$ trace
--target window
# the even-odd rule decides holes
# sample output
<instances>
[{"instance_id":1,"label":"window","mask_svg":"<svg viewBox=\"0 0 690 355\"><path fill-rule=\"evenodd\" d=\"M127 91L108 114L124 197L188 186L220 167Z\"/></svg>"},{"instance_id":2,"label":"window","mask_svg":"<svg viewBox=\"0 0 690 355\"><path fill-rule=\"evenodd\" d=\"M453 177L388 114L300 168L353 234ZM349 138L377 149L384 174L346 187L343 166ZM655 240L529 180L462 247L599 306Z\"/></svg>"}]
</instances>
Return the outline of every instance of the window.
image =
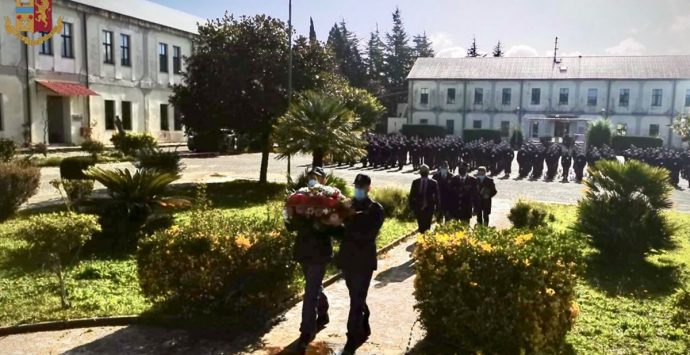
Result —
<instances>
[{"instance_id":1,"label":"window","mask_svg":"<svg viewBox=\"0 0 690 355\"><path fill-rule=\"evenodd\" d=\"M53 55L53 44L52 37L41 44L39 50L39 54L44 55ZM44 36L50 34L47 32L40 32L41 36Z\"/></svg>"},{"instance_id":2,"label":"window","mask_svg":"<svg viewBox=\"0 0 690 355\"><path fill-rule=\"evenodd\" d=\"M512 90L509 88L504 88L502 91L502 105L506 106L511 105L512 97Z\"/></svg>"},{"instance_id":3,"label":"window","mask_svg":"<svg viewBox=\"0 0 690 355\"><path fill-rule=\"evenodd\" d=\"M63 24L63 30L61 35L62 41L62 58L74 58L73 45L73 24L65 22Z\"/></svg>"},{"instance_id":4,"label":"window","mask_svg":"<svg viewBox=\"0 0 690 355\"><path fill-rule=\"evenodd\" d=\"M539 121L533 121L532 126L531 132L532 134L532 138L539 138Z\"/></svg>"},{"instance_id":5,"label":"window","mask_svg":"<svg viewBox=\"0 0 690 355\"><path fill-rule=\"evenodd\" d=\"M686 89L685 102L685 107L690 107L690 89L688 89L687 91Z\"/></svg>"},{"instance_id":6,"label":"window","mask_svg":"<svg viewBox=\"0 0 690 355\"><path fill-rule=\"evenodd\" d=\"M423 125L427 125L428 123L428 119L420 119L420 124Z\"/></svg>"},{"instance_id":7,"label":"window","mask_svg":"<svg viewBox=\"0 0 690 355\"><path fill-rule=\"evenodd\" d=\"M177 46L173 46L173 73L176 74L180 74L181 72L181 58L182 60L181 48Z\"/></svg>"},{"instance_id":8,"label":"window","mask_svg":"<svg viewBox=\"0 0 690 355\"><path fill-rule=\"evenodd\" d=\"M130 67L131 66L130 51L131 43L130 45L131 39L130 35L121 34L121 65L126 67Z\"/></svg>"},{"instance_id":9,"label":"window","mask_svg":"<svg viewBox=\"0 0 690 355\"><path fill-rule=\"evenodd\" d=\"M429 102L429 96L428 89L426 88L422 88L421 91L420 100L420 104L425 105L427 105Z\"/></svg>"},{"instance_id":10,"label":"window","mask_svg":"<svg viewBox=\"0 0 690 355\"><path fill-rule=\"evenodd\" d=\"M474 103L476 105L482 105L483 103L483 88L475 88Z\"/></svg>"},{"instance_id":11,"label":"window","mask_svg":"<svg viewBox=\"0 0 690 355\"><path fill-rule=\"evenodd\" d=\"M174 122L174 130L177 131L183 131L182 115L179 109L175 108L174 111L174 118L173 116Z\"/></svg>"},{"instance_id":12,"label":"window","mask_svg":"<svg viewBox=\"0 0 690 355\"><path fill-rule=\"evenodd\" d=\"M168 109L168 105L166 104L161 104L160 107L160 130L163 131L169 131L169 124Z\"/></svg>"},{"instance_id":13,"label":"window","mask_svg":"<svg viewBox=\"0 0 690 355\"><path fill-rule=\"evenodd\" d=\"M597 106L598 100L598 89L594 88L595 89L590 89L588 90L587 103L588 106Z\"/></svg>"},{"instance_id":14,"label":"window","mask_svg":"<svg viewBox=\"0 0 690 355\"><path fill-rule=\"evenodd\" d=\"M159 64L160 72L165 73L169 72L168 71L168 45L160 42L159 47Z\"/></svg>"},{"instance_id":15,"label":"window","mask_svg":"<svg viewBox=\"0 0 690 355\"><path fill-rule=\"evenodd\" d=\"M115 130L115 101L110 100L106 100L105 103L105 129L108 130Z\"/></svg>"},{"instance_id":16,"label":"window","mask_svg":"<svg viewBox=\"0 0 690 355\"><path fill-rule=\"evenodd\" d=\"M658 137L660 132L660 126L657 124L651 124L649 127L649 136L654 137Z\"/></svg>"},{"instance_id":17,"label":"window","mask_svg":"<svg viewBox=\"0 0 690 355\"><path fill-rule=\"evenodd\" d=\"M627 134L627 124L625 123L618 123L616 126L616 134L620 136L626 136Z\"/></svg>"},{"instance_id":18,"label":"window","mask_svg":"<svg viewBox=\"0 0 690 355\"><path fill-rule=\"evenodd\" d=\"M109 64L114 64L113 51L113 32L109 31L103 31L103 53L104 63Z\"/></svg>"},{"instance_id":19,"label":"window","mask_svg":"<svg viewBox=\"0 0 690 355\"><path fill-rule=\"evenodd\" d=\"M501 121L500 130L502 138L503 137L509 137L510 133L510 122L508 121Z\"/></svg>"},{"instance_id":20,"label":"window","mask_svg":"<svg viewBox=\"0 0 690 355\"><path fill-rule=\"evenodd\" d=\"M531 104L534 105L540 105L541 93L541 89L539 88L534 88L532 89L531 98Z\"/></svg>"},{"instance_id":21,"label":"window","mask_svg":"<svg viewBox=\"0 0 690 355\"><path fill-rule=\"evenodd\" d=\"M454 88L448 88L447 91L447 104L455 104L456 100L456 89Z\"/></svg>"},{"instance_id":22,"label":"window","mask_svg":"<svg viewBox=\"0 0 690 355\"><path fill-rule=\"evenodd\" d=\"M131 102L126 101L122 101L122 106L121 110L122 120L123 129L126 130L132 130L132 111L131 106L132 108Z\"/></svg>"},{"instance_id":23,"label":"window","mask_svg":"<svg viewBox=\"0 0 690 355\"><path fill-rule=\"evenodd\" d=\"M620 91L619 102L619 106L622 107L629 107L630 91L629 89L621 89Z\"/></svg>"},{"instance_id":24,"label":"window","mask_svg":"<svg viewBox=\"0 0 690 355\"><path fill-rule=\"evenodd\" d=\"M663 90L661 89L653 89L652 100L651 106L654 107L660 107L662 104L662 100Z\"/></svg>"},{"instance_id":25,"label":"window","mask_svg":"<svg viewBox=\"0 0 690 355\"><path fill-rule=\"evenodd\" d=\"M451 135L453 135L455 131L455 121L453 120L447 120L446 123L446 134Z\"/></svg>"},{"instance_id":26,"label":"window","mask_svg":"<svg viewBox=\"0 0 690 355\"><path fill-rule=\"evenodd\" d=\"M569 103L569 88L561 88L560 90L559 101L559 105L568 105Z\"/></svg>"},{"instance_id":27,"label":"window","mask_svg":"<svg viewBox=\"0 0 690 355\"><path fill-rule=\"evenodd\" d=\"M482 129L482 121L480 120L474 120L473 123L473 129Z\"/></svg>"}]
</instances>

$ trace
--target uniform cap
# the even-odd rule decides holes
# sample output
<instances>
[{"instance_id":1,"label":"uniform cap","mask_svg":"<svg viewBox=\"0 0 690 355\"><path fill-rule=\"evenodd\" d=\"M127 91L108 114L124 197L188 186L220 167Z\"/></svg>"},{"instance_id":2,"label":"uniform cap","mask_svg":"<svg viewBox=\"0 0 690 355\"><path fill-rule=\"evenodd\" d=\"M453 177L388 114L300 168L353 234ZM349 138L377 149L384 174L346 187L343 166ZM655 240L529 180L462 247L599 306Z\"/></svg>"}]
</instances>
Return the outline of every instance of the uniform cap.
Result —
<instances>
[{"instance_id":1,"label":"uniform cap","mask_svg":"<svg viewBox=\"0 0 690 355\"><path fill-rule=\"evenodd\" d=\"M322 168L317 166L318 167L313 167L312 169L308 171L308 175L314 175L320 177L325 177L326 175L323 169Z\"/></svg>"},{"instance_id":2,"label":"uniform cap","mask_svg":"<svg viewBox=\"0 0 690 355\"><path fill-rule=\"evenodd\" d=\"M362 174L358 174L355 179L354 184L356 186L370 186L371 184L371 179L368 175Z\"/></svg>"}]
</instances>

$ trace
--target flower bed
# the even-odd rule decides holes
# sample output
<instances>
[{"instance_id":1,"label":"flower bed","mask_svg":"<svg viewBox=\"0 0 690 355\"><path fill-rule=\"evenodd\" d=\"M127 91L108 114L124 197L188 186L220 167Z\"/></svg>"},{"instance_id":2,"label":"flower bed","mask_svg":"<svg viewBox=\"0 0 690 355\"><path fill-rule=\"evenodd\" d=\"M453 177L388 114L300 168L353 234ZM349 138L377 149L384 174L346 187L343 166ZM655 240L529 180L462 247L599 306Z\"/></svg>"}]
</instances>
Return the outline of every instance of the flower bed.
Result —
<instances>
[{"instance_id":1,"label":"flower bed","mask_svg":"<svg viewBox=\"0 0 690 355\"><path fill-rule=\"evenodd\" d=\"M498 231L491 229L465 230L459 225L451 224L440 228L434 233L421 236L415 253L417 261L416 268L415 294L422 324L427 331L430 338L449 343L458 350L479 351L486 353L519 353L524 350L530 353L546 353L560 350L578 312L574 289L581 260L581 244L576 236L571 234L559 234L543 229L528 234L515 230Z\"/></svg>"}]
</instances>

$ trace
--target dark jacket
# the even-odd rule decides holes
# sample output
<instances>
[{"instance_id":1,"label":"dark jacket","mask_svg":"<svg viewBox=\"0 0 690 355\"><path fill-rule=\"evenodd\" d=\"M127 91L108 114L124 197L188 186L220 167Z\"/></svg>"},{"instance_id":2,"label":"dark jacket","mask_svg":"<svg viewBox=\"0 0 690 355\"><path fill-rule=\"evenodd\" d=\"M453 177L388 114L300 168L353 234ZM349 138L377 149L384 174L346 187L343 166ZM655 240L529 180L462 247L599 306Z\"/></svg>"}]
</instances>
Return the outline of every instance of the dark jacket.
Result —
<instances>
[{"instance_id":1,"label":"dark jacket","mask_svg":"<svg viewBox=\"0 0 690 355\"><path fill-rule=\"evenodd\" d=\"M479 207L479 192L476 178L468 175L463 179L460 175L453 177L452 184L454 193L458 200L457 214L455 217L459 219L471 219L473 214L473 210L477 210Z\"/></svg>"},{"instance_id":2,"label":"dark jacket","mask_svg":"<svg viewBox=\"0 0 690 355\"><path fill-rule=\"evenodd\" d=\"M481 179L477 178L477 186L478 188L480 201L479 206L480 210L490 214L492 205L492 198L496 196L497 192L495 184L493 180L487 176L482 182ZM482 192L485 192L486 195L483 195Z\"/></svg>"},{"instance_id":3,"label":"dark jacket","mask_svg":"<svg viewBox=\"0 0 690 355\"><path fill-rule=\"evenodd\" d=\"M457 197L452 191L452 187L451 183L454 175L449 172L445 178L439 173L433 174L433 179L437 182L438 186L440 203L440 210L444 212L449 212L453 211L457 208L458 204Z\"/></svg>"},{"instance_id":4,"label":"dark jacket","mask_svg":"<svg viewBox=\"0 0 690 355\"><path fill-rule=\"evenodd\" d=\"M420 178L413 181L409 197L409 204L412 211L416 214L418 214L422 211L424 194L426 195L427 207L426 205L425 211L431 211L433 212L437 210L439 203L439 196L438 183L431 178L427 178L426 191L421 191L421 178Z\"/></svg>"},{"instance_id":5,"label":"dark jacket","mask_svg":"<svg viewBox=\"0 0 690 355\"><path fill-rule=\"evenodd\" d=\"M362 202L354 201L353 208L356 213L348 219L345 225L344 236L340 244L340 248L336 257L336 262L341 269L351 271L369 271L376 270L377 266L377 256L376 239L384 222L384 212L383 207L378 203L368 198Z\"/></svg>"},{"instance_id":6,"label":"dark jacket","mask_svg":"<svg viewBox=\"0 0 690 355\"><path fill-rule=\"evenodd\" d=\"M297 236L293 251L295 260L301 263L312 264L324 264L330 262L333 256L332 237L336 237L343 234L343 227L332 227L321 230L315 230L310 223L300 219L296 219L286 224L286 228L290 231L297 232Z\"/></svg>"}]
</instances>

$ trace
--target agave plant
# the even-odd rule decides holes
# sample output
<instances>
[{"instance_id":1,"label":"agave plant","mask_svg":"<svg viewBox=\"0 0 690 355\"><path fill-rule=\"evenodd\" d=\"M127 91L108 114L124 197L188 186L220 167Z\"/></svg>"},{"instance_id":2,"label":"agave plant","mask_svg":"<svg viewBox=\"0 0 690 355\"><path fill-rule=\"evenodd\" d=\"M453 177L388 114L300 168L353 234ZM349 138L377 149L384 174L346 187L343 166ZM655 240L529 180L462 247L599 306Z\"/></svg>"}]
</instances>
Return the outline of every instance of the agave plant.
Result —
<instances>
[{"instance_id":1,"label":"agave plant","mask_svg":"<svg viewBox=\"0 0 690 355\"><path fill-rule=\"evenodd\" d=\"M115 199L126 201L133 203L149 203L160 201L167 187L172 183L181 178L180 174L146 169L138 170L133 174L127 169L106 170L101 168L92 168L84 172L86 176L97 181L106 187L110 195Z\"/></svg>"},{"instance_id":2,"label":"agave plant","mask_svg":"<svg viewBox=\"0 0 690 355\"><path fill-rule=\"evenodd\" d=\"M672 190L668 173L665 169L653 167L638 161L622 163L615 161L600 161L590 169L590 177L585 183L586 187L585 198L578 203L578 221L574 229L591 236L593 245L603 253L615 258L640 258L653 249L665 248L671 246L671 237L676 230L662 211L672 206L670 195Z\"/></svg>"}]
</instances>

